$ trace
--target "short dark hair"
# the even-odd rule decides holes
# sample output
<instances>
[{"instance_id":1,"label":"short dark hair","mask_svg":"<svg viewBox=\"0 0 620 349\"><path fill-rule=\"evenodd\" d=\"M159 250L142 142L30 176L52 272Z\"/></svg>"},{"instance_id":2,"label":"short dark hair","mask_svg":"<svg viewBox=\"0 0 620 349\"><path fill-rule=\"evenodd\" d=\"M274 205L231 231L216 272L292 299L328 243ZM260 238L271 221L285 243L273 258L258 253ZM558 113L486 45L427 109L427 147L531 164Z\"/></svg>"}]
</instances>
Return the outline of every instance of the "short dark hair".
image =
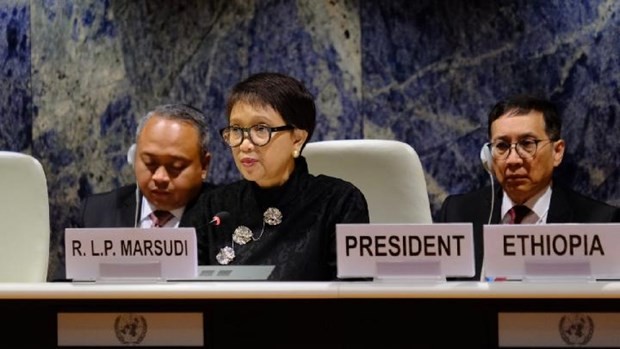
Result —
<instances>
[{"instance_id":1,"label":"short dark hair","mask_svg":"<svg viewBox=\"0 0 620 349\"><path fill-rule=\"evenodd\" d=\"M491 124L500 117L508 113L512 115L524 115L533 110L543 113L545 125L545 131L549 139L555 141L561 139L561 119L555 105L547 99L527 94L520 94L508 98L495 104L488 115L488 129L489 139L491 136Z\"/></svg>"},{"instance_id":2,"label":"short dark hair","mask_svg":"<svg viewBox=\"0 0 620 349\"><path fill-rule=\"evenodd\" d=\"M297 128L307 131L308 135L306 142L311 139L316 123L316 108L313 96L301 82L289 76L283 74L271 72L261 72L253 75L235 85L232 90L227 100L226 111L227 118L229 118L233 107L236 103L242 101L254 106L264 107L268 106L272 108L281 115L285 123L292 125Z\"/></svg>"},{"instance_id":3,"label":"short dark hair","mask_svg":"<svg viewBox=\"0 0 620 349\"><path fill-rule=\"evenodd\" d=\"M199 137L199 145L201 152L201 158L204 158L208 151L209 136L207 124L205 115L198 109L186 104L166 104L157 106L143 117L139 121L136 134L136 142L139 137L147 121L155 116L167 119L176 120L187 123L192 126L197 130Z\"/></svg>"}]
</instances>

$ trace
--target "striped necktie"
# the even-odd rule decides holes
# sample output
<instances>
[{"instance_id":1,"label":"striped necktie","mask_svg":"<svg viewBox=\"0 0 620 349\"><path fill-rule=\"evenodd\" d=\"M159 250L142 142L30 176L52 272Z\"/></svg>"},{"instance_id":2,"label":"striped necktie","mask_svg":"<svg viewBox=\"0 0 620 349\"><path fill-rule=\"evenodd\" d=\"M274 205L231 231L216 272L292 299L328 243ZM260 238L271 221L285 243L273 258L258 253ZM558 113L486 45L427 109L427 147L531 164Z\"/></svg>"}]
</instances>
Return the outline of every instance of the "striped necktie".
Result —
<instances>
[{"instance_id":1,"label":"striped necktie","mask_svg":"<svg viewBox=\"0 0 620 349\"><path fill-rule=\"evenodd\" d=\"M526 206L524 205L515 205L515 206L511 208L508 212L510 217L509 224L520 224L526 215L532 211Z\"/></svg>"},{"instance_id":2,"label":"striped necktie","mask_svg":"<svg viewBox=\"0 0 620 349\"><path fill-rule=\"evenodd\" d=\"M150 217L152 221L152 227L158 227L156 228L162 227L174 217L174 215L168 211L160 210L154 210L150 215Z\"/></svg>"}]
</instances>

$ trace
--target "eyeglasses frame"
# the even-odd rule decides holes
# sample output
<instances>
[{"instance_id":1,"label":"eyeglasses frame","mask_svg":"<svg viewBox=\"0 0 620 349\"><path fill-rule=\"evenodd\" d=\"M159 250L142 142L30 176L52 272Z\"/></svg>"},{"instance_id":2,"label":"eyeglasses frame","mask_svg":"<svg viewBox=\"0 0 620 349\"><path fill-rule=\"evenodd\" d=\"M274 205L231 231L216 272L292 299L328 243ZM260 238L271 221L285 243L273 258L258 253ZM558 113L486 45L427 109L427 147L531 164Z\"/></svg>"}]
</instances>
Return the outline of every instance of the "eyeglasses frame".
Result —
<instances>
[{"instance_id":1,"label":"eyeglasses frame","mask_svg":"<svg viewBox=\"0 0 620 349\"><path fill-rule=\"evenodd\" d=\"M523 139L516 142L511 143L503 141L488 142L484 145L489 147L490 153L493 159L498 160L504 161L508 159L511 153L513 148L514 148L517 155L522 159L528 160L533 159L536 155L538 151L539 147L538 148L539 143L547 141L551 143L555 142L558 140L548 139ZM519 146L520 142L525 140L530 140L534 142L535 148L532 154L530 154L522 150L525 154L524 156L519 149L521 149ZM510 146L506 153L506 155L501 157L496 156L493 150L495 145L499 142L505 143Z\"/></svg>"},{"instance_id":2,"label":"eyeglasses frame","mask_svg":"<svg viewBox=\"0 0 620 349\"><path fill-rule=\"evenodd\" d=\"M288 124L282 126L272 127L262 124L257 124L249 127L229 126L223 128L219 130L220 135L225 143L231 147L237 147L241 145L246 138L246 132L248 138L253 145L260 147L265 146L271 142L273 132L276 132L295 129L295 126ZM267 142L261 145L256 144L252 138L250 130L258 126L261 126L269 130L269 136ZM231 145L224 136L224 132L228 130L229 132L233 129L238 129L242 131L241 135L241 139L239 143L235 145Z\"/></svg>"}]
</instances>

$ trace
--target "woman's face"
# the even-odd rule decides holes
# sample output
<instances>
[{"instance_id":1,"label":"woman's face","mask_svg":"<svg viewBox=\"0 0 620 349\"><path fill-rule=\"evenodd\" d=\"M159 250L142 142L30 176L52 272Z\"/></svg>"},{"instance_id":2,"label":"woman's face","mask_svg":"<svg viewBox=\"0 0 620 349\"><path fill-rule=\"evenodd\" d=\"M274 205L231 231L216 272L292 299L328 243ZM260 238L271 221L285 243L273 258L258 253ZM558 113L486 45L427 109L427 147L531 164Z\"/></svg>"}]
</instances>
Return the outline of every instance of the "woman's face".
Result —
<instances>
[{"instance_id":1,"label":"woman's face","mask_svg":"<svg viewBox=\"0 0 620 349\"><path fill-rule=\"evenodd\" d=\"M262 188L279 186L285 183L294 169L294 151L300 152L307 136L307 132L299 129L292 130L276 131L272 132L270 141L265 146L258 146L252 143L248 132L244 133L244 138L240 146L230 148L237 167L245 179L256 182ZM230 114L229 125L247 128L257 125L264 125L270 127L277 127L286 125L281 115L268 106L256 106L239 100L233 107Z\"/></svg>"}]
</instances>

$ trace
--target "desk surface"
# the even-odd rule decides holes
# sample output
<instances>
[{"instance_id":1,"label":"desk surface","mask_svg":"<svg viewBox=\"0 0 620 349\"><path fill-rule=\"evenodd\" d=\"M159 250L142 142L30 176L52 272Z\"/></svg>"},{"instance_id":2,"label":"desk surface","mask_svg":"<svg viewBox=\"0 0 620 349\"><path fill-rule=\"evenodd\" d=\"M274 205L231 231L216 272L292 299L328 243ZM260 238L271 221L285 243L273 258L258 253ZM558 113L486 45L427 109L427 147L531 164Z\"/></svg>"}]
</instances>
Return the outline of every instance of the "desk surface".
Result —
<instances>
[{"instance_id":1,"label":"desk surface","mask_svg":"<svg viewBox=\"0 0 620 349\"><path fill-rule=\"evenodd\" d=\"M57 347L60 314L76 316L82 321L100 316L111 319L103 324L107 330L114 328L112 320L122 314L201 314L203 321L202 334L206 347L230 349L255 347L286 348L396 348L400 347L433 348L463 347L480 348L497 348L500 338L500 314L530 313L534 316L551 316L552 335L558 338L557 319L568 313L581 313L597 321L597 328L605 328L604 320L596 317L607 316L618 324L616 316L620 316L620 282L496 282L492 283L470 282L258 282L208 282L140 283L0 283L0 306L7 321L3 326L4 333L23 333L25 324L29 332L38 334L20 338L22 347ZM449 335L434 336L435 332Z\"/></svg>"},{"instance_id":2,"label":"desk surface","mask_svg":"<svg viewBox=\"0 0 620 349\"><path fill-rule=\"evenodd\" d=\"M275 299L342 299L437 298L497 299L508 298L518 299L555 298L579 298L583 299L602 298L620 298L620 282L497 282L493 283L473 282L440 282L436 283L404 282L211 282L129 283L0 283L0 299Z\"/></svg>"}]
</instances>

